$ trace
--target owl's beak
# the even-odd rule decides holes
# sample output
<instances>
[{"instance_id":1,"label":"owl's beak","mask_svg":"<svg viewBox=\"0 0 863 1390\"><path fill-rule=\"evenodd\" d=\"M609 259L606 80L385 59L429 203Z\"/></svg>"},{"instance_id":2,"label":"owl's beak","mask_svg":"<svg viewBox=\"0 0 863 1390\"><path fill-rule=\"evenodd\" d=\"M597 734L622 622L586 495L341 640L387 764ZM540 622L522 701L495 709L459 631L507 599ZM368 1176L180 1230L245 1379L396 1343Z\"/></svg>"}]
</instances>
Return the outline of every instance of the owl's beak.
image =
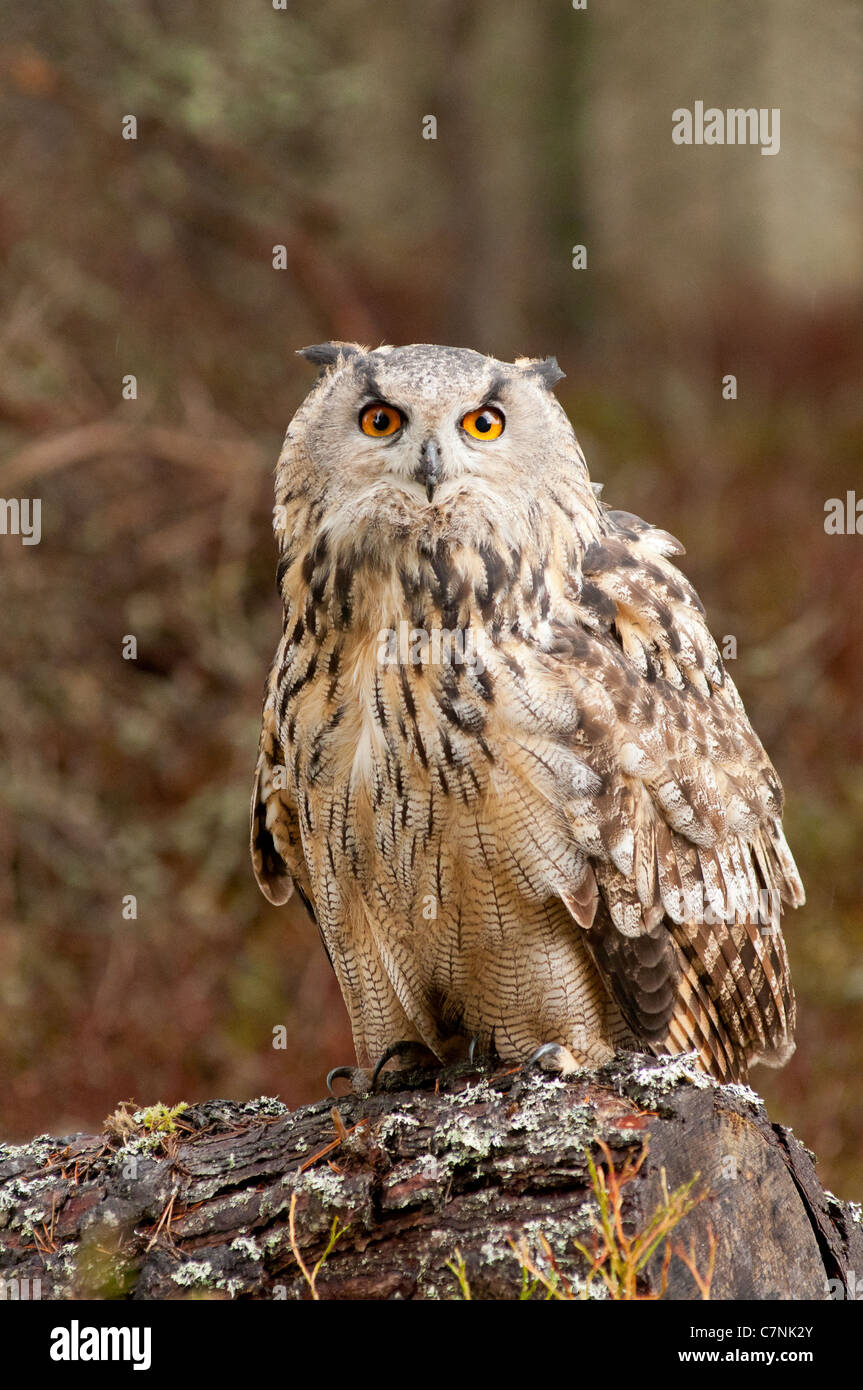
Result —
<instances>
[{"instance_id":1,"label":"owl's beak","mask_svg":"<svg viewBox=\"0 0 863 1390\"><path fill-rule=\"evenodd\" d=\"M419 467L416 475L419 481L424 482L428 501L432 501L434 492L441 479L441 450L435 438L429 438L424 441L421 450Z\"/></svg>"}]
</instances>

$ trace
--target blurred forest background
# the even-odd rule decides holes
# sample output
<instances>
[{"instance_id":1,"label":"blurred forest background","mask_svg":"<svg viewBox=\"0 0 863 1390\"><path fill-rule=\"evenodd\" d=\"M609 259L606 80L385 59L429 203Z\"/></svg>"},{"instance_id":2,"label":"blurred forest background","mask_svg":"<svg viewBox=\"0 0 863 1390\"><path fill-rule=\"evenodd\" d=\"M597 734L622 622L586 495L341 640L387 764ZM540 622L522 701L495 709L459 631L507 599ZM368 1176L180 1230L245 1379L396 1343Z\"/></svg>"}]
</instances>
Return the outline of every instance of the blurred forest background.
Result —
<instances>
[{"instance_id":1,"label":"blurred forest background","mask_svg":"<svg viewBox=\"0 0 863 1390\"><path fill-rule=\"evenodd\" d=\"M0 494L42 499L42 544L0 536L0 739L0 1136L94 1129L117 1103L279 1094L290 1105L321 1097L326 1069L353 1058L344 1006L315 931L296 903L277 911L258 894L247 858L247 811L263 683L280 628L270 521L273 468L288 420L313 380L293 349L328 338L455 343L499 355L556 353L568 377L558 390L607 499L678 534L716 635L737 638L733 675L787 789L787 828L810 898L786 926L800 1006L799 1051L785 1071L754 1073L773 1113L819 1154L821 1177L846 1198L863 1196L863 644L863 537L824 534L824 501L862 488L863 273L861 7L850 0L665 0L647 5L610 0L576 12L568 0L327 0L275 10L269 0L98 0L66 6L34 1L4 8L0 66ZM781 109L781 151L673 145L671 111L704 104ZM738 400L722 400L721 377L737 375ZM137 636L138 660L122 659L124 635ZM273 1050L272 1029L286 1026L288 1051ZM120 138L127 114L137 117L137 141ZM573 245L587 246L587 269L572 268ZM136 375L137 400L122 399L121 380ZM437 116L437 140L421 138L427 114ZM126 894L137 895L137 920L121 915ZM272 268L275 245L286 246L287 269Z\"/></svg>"}]
</instances>

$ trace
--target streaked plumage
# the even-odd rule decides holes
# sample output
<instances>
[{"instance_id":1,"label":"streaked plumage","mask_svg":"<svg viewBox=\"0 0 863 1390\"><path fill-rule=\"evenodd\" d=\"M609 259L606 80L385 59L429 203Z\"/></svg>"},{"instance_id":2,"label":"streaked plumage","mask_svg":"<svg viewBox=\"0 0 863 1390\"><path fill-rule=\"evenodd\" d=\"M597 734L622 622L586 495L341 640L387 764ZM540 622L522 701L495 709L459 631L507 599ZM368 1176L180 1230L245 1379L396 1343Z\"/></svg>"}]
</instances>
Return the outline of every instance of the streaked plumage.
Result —
<instances>
[{"instance_id":1,"label":"streaked plumage","mask_svg":"<svg viewBox=\"0 0 863 1390\"><path fill-rule=\"evenodd\" d=\"M424 345L392 349L330 344L306 351L321 375L290 425L277 469L275 523L285 624L267 689L252 812L252 853L258 881L271 902L286 902L294 884L317 920L350 1014L359 1065L367 1068L395 1041L415 1040L446 1061L465 1055L472 1037L507 1061L522 1061L544 1043L557 1042L576 1063L595 1064L623 1045L661 1053L697 1050L703 1066L720 1079L745 1078L753 1060L781 1064L793 1050L794 1004L778 905L803 903L803 890L781 827L782 791L707 628L698 596L670 559L682 549L668 534L600 503L569 421L551 392L559 373L553 360L505 363L463 350ZM479 659L475 664L383 662L380 635L402 623L417 631L470 632ZM370 401L400 410L404 426L388 438L367 438L357 421ZM488 405L506 420L500 438L470 438L460 421Z\"/></svg>"}]
</instances>

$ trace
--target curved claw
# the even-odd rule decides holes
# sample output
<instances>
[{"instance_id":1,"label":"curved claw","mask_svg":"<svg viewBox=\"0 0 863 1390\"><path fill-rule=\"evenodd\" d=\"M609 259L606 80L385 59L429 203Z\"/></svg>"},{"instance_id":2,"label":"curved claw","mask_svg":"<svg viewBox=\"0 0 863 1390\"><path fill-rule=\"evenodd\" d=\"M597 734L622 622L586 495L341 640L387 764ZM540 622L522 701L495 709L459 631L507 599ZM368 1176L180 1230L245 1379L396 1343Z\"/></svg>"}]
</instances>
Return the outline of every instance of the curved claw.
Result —
<instances>
[{"instance_id":1,"label":"curved claw","mask_svg":"<svg viewBox=\"0 0 863 1390\"><path fill-rule=\"evenodd\" d=\"M561 1076L568 1076L578 1069L578 1065L573 1055L568 1048L557 1043L550 1042L540 1045L523 1065L526 1070L538 1064L543 1071L553 1072Z\"/></svg>"},{"instance_id":2,"label":"curved claw","mask_svg":"<svg viewBox=\"0 0 863 1390\"><path fill-rule=\"evenodd\" d=\"M404 1056L419 1049L423 1049L423 1045L413 1040L401 1040L390 1045L379 1058L373 1070L371 1080L371 1090L376 1090L380 1074L387 1063L395 1057Z\"/></svg>"},{"instance_id":3,"label":"curved claw","mask_svg":"<svg viewBox=\"0 0 863 1390\"><path fill-rule=\"evenodd\" d=\"M351 1084L358 1068L347 1065L341 1065L335 1067L328 1072L326 1079L326 1083L327 1089L333 1098L337 1098L332 1086L332 1082L338 1078L346 1078Z\"/></svg>"},{"instance_id":4,"label":"curved claw","mask_svg":"<svg viewBox=\"0 0 863 1390\"><path fill-rule=\"evenodd\" d=\"M491 1038L484 1038L478 1034L474 1034L470 1039L467 1058L469 1065L479 1072L493 1070L501 1061L495 1045L494 1033L492 1029Z\"/></svg>"}]
</instances>

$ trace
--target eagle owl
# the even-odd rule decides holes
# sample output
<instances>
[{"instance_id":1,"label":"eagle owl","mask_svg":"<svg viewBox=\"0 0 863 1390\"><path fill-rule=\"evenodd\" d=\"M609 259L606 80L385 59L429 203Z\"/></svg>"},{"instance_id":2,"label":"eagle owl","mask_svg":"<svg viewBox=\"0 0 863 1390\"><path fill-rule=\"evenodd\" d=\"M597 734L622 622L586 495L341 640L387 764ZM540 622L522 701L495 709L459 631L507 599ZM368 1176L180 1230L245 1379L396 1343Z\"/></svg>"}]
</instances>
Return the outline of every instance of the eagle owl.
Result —
<instances>
[{"instance_id":1,"label":"eagle owl","mask_svg":"<svg viewBox=\"0 0 863 1390\"><path fill-rule=\"evenodd\" d=\"M552 391L562 375L553 358L500 361L472 351L432 345L376 348L333 342L302 350L320 376L289 426L277 469L275 519L284 628L268 681L251 815L252 864L269 901L282 905L295 887L318 926L349 1011L358 1064L353 1078L403 1049L449 1063L479 1051L511 1064L535 1058L561 1073L607 1061L619 1047L666 1055L689 1052L718 1080L746 1080L751 1062L781 1065L792 1053L795 1005L779 918L782 904L801 905L804 892L781 826L782 789L709 633L701 602L672 560L682 549L669 534L600 501L572 427Z\"/></svg>"}]
</instances>

